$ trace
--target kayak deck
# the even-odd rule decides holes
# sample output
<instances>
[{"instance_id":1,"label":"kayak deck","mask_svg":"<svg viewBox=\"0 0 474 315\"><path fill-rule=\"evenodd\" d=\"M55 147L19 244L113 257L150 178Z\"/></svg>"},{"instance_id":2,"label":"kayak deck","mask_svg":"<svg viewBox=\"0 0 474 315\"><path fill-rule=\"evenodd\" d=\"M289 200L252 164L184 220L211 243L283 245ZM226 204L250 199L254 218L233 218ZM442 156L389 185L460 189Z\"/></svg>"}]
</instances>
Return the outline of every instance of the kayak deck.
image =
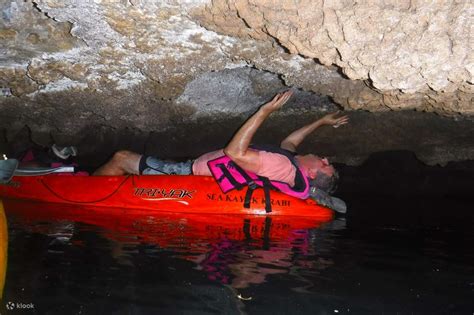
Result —
<instances>
[{"instance_id":1,"label":"kayak deck","mask_svg":"<svg viewBox=\"0 0 474 315\"><path fill-rule=\"evenodd\" d=\"M249 209L243 207L246 188L224 194L220 189L212 176L178 175L78 176L51 174L42 176L14 176L8 184L0 186L0 197L8 199L17 199L53 203L71 204L87 206L142 209L152 211L190 213L266 215L263 189L258 189L253 194ZM312 199L303 200L292 197L279 192L271 191L272 212L268 215L283 215L316 217L323 220L333 218L333 211L316 203Z\"/></svg>"}]
</instances>

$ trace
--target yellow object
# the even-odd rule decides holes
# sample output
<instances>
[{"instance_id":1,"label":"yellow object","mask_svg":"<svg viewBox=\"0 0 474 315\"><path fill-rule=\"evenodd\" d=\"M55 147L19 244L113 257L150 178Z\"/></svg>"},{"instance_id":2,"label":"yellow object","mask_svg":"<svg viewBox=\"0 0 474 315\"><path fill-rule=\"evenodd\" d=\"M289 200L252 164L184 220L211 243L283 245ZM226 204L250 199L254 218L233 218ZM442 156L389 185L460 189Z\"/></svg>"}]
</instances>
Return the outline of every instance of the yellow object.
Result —
<instances>
[{"instance_id":1,"label":"yellow object","mask_svg":"<svg viewBox=\"0 0 474 315\"><path fill-rule=\"evenodd\" d=\"M3 292L5 281L7 265L8 241L8 237L7 222L2 201L0 199L0 300L3 296Z\"/></svg>"}]
</instances>

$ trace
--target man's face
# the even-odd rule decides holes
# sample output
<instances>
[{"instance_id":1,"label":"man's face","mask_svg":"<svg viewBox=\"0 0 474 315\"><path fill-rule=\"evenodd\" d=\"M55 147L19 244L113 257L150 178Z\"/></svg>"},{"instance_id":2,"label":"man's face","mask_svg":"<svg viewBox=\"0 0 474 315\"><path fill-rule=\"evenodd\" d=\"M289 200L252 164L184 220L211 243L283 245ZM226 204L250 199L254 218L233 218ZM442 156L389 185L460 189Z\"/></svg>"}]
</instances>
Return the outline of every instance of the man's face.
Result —
<instances>
[{"instance_id":1,"label":"man's face","mask_svg":"<svg viewBox=\"0 0 474 315\"><path fill-rule=\"evenodd\" d=\"M328 162L327 158L321 157L311 154L309 155L310 167L314 172L315 174L319 171L325 173L326 175L331 177L334 173L334 167Z\"/></svg>"}]
</instances>

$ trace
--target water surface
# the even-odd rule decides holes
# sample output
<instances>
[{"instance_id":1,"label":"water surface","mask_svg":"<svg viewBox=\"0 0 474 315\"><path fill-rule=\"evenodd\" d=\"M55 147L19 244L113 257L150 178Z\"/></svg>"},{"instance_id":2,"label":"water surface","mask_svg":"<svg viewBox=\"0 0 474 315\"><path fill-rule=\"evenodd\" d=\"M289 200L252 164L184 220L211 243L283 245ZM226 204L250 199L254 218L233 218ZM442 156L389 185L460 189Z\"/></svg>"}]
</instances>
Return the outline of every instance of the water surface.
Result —
<instances>
[{"instance_id":1,"label":"water surface","mask_svg":"<svg viewBox=\"0 0 474 315\"><path fill-rule=\"evenodd\" d=\"M451 228L427 227L374 226L372 221L365 225L342 216L324 224L292 218L286 219L218 216L203 225L193 216L176 214L163 216L137 215L128 220L125 211L119 216L107 216L94 213L77 216L78 209L71 210L79 220L58 213L53 205L36 206L16 204L13 210L6 203L10 237L9 260L4 301L34 305L33 309L7 311L43 314L239 314L259 314L408 313L472 313L474 297L473 236L472 230L456 230Z\"/></svg>"},{"instance_id":2,"label":"water surface","mask_svg":"<svg viewBox=\"0 0 474 315\"><path fill-rule=\"evenodd\" d=\"M9 259L2 313L69 314L474 314L474 242L472 188L474 180L474 163L450 165L444 168L421 165L411 154L380 156L357 168L340 167L342 181L338 193L348 204L348 213L324 224L307 218L288 217L202 216L166 213L133 212L123 209L102 212L64 206L16 202L5 202L9 226ZM33 307L29 309L5 310L7 301Z\"/></svg>"}]
</instances>

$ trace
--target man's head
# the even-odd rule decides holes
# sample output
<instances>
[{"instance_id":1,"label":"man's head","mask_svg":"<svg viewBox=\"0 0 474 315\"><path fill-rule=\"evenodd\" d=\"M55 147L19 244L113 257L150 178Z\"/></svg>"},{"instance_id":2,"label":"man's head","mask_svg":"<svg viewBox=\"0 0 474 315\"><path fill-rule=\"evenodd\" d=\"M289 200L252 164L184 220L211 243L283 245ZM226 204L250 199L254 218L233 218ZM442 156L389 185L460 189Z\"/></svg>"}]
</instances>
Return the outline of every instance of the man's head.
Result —
<instances>
[{"instance_id":1,"label":"man's head","mask_svg":"<svg viewBox=\"0 0 474 315\"><path fill-rule=\"evenodd\" d=\"M307 175L310 180L310 184L312 187L316 187L330 194L335 191L338 178L338 174L332 165L328 162L327 158L323 158L312 154L308 154L306 155L297 157L301 168L306 171Z\"/></svg>"}]
</instances>

